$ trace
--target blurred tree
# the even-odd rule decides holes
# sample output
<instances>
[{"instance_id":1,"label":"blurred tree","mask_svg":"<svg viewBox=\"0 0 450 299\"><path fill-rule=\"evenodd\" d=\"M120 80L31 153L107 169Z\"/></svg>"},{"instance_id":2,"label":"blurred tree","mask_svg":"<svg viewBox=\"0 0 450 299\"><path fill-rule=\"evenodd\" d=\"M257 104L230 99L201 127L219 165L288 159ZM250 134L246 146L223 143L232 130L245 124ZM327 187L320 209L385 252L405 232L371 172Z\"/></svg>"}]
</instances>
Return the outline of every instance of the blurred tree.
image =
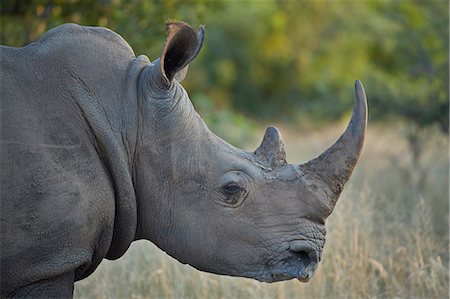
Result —
<instances>
[{"instance_id":1,"label":"blurred tree","mask_svg":"<svg viewBox=\"0 0 450 299\"><path fill-rule=\"evenodd\" d=\"M401 116L420 128L435 124L439 125L442 130L448 133L448 112L449 106L448 95L449 83L448 70L449 66L448 53L448 2L440 1L431 1L426 3L419 1L414 1L410 3L398 2L389 7L378 5L375 9L384 15L393 26L391 31L393 43L387 47L374 43L371 47L371 58L377 67L377 72L371 76L372 83L378 86L383 84L385 88L376 90L372 96L373 106L372 112L377 118L396 117ZM410 30L401 30L406 27Z\"/></svg>"},{"instance_id":2,"label":"blurred tree","mask_svg":"<svg viewBox=\"0 0 450 299\"><path fill-rule=\"evenodd\" d=\"M412 155L412 162L416 172L413 179L419 191L424 183L424 167L420 163L422 153L427 144L430 133L427 127L436 126L445 133L449 133L449 63L448 56L449 50L448 29L449 3L442 1L431 1L426 3L421 1L394 2L388 7L375 2L373 9L383 15L390 29L388 39L384 38L384 45L374 42L370 47L370 58L374 64L375 70L369 78L368 84L380 87L375 89L371 93L371 112L373 117L380 120L404 119L407 123L407 129L405 133ZM375 34L381 35L386 34L386 29Z\"/></svg>"}]
</instances>

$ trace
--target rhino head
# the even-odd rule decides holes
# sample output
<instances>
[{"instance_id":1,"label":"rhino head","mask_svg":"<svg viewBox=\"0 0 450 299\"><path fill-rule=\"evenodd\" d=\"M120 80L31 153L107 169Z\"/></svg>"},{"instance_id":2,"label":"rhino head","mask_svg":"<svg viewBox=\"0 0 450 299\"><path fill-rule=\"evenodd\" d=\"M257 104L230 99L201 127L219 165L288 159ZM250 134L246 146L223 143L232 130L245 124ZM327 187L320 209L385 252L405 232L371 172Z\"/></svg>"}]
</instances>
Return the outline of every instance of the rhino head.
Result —
<instances>
[{"instance_id":1,"label":"rhino head","mask_svg":"<svg viewBox=\"0 0 450 299\"><path fill-rule=\"evenodd\" d=\"M296 278L305 283L311 278L320 260L325 241L325 221L332 211L343 188L352 173L362 149L367 119L367 104L362 84L357 80L355 88L355 102L350 123L338 141L315 159L300 165L287 163L284 145L279 130L273 127L268 127L260 146L253 152L244 151L229 144L211 132L194 109L186 92L179 82L183 79L189 63L196 57L203 43L204 31L203 26L197 31L183 23L167 23L168 35L161 57L145 66L139 78L138 87L140 114L137 145L134 157L134 182L137 196L138 224L136 239L148 239L180 262L189 264L200 270L220 274L253 278L261 281L272 282Z\"/></svg>"}]
</instances>

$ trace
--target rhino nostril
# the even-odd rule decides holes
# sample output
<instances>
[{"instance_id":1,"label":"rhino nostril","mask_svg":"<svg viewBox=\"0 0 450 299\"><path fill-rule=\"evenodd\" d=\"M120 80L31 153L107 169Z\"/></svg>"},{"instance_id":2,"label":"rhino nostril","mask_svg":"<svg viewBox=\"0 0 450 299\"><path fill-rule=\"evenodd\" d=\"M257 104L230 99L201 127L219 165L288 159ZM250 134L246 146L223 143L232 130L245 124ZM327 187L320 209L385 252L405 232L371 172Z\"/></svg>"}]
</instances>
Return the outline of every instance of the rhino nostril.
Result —
<instances>
[{"instance_id":1,"label":"rhino nostril","mask_svg":"<svg viewBox=\"0 0 450 299\"><path fill-rule=\"evenodd\" d=\"M295 256L303 263L305 268L309 266L311 264L317 264L319 261L318 253L307 241L303 240L299 240L291 243L289 247L290 252Z\"/></svg>"},{"instance_id":2,"label":"rhino nostril","mask_svg":"<svg viewBox=\"0 0 450 299\"><path fill-rule=\"evenodd\" d=\"M296 252L291 250L291 253L303 264L304 268L308 267L308 266L310 263L309 253L304 251L300 251Z\"/></svg>"}]
</instances>

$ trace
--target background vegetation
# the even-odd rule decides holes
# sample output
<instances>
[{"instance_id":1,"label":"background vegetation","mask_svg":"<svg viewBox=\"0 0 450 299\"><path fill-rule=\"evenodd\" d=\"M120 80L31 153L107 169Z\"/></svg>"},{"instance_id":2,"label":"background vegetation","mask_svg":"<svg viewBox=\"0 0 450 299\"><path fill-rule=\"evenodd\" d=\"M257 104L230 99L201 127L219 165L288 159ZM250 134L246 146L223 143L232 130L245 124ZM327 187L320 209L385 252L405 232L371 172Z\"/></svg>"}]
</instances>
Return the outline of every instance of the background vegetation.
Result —
<instances>
[{"instance_id":1,"label":"background vegetation","mask_svg":"<svg viewBox=\"0 0 450 299\"><path fill-rule=\"evenodd\" d=\"M195 26L206 24L207 32L205 46L195 64L194 70L185 86L194 92L193 101L207 101L222 109L231 108L253 117L288 120L295 123L308 122L312 116L316 122L337 119L349 111L349 95L354 79L362 80L370 92L371 120L381 120L402 117L420 127L437 124L448 133L448 8L448 1L250 1L174 1L109 0L95 1L70 0L33 1L27 0L4 0L1 5L1 43L18 47L36 40L47 30L68 21L88 25L107 26L122 35L138 54L146 54L152 59L159 56L165 36L164 22L169 19L181 19Z\"/></svg>"},{"instance_id":2,"label":"background vegetation","mask_svg":"<svg viewBox=\"0 0 450 299\"><path fill-rule=\"evenodd\" d=\"M123 36L133 48L136 55L145 54L152 60L159 56L165 37L164 22L169 19L183 20L195 26L206 24L206 41L200 55L192 64L188 76L183 83L197 109L211 128L220 136L249 150L255 147L265 125L274 123L284 128L289 158L296 162L308 160L319 153L337 138L351 111L354 79L360 79L365 85L369 100L370 129L362 160L328 223L329 232L324 259L314 280L305 285L294 282L267 285L243 279L221 277L197 272L170 259L150 244L137 243L119 262L104 262L93 276L77 284L76 293L78 297L122 298L132 294L136 297L158 297L281 298L310 296L315 298L414 297L441 298L448 295L449 204L448 200L449 26L449 2L445 0L411 1L169 1L108 0L94 1L70 0L36 1L26 0L1 0L0 37L2 45L21 46L37 40L46 30L66 22L109 27Z\"/></svg>"}]
</instances>

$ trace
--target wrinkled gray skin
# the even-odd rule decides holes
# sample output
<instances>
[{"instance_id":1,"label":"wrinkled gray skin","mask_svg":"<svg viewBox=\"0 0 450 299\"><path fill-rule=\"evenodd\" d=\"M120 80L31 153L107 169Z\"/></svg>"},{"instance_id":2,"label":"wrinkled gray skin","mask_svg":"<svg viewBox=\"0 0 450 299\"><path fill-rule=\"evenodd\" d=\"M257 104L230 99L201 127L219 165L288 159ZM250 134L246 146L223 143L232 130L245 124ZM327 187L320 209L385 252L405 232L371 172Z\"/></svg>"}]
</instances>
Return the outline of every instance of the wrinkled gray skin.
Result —
<instances>
[{"instance_id":1,"label":"wrinkled gray skin","mask_svg":"<svg viewBox=\"0 0 450 299\"><path fill-rule=\"evenodd\" d=\"M186 73L188 63L198 54L203 41L203 27L197 32L184 23L168 23L168 36L161 57L151 63L146 56L135 57L131 48L120 36L109 30L68 24L50 30L37 42L22 48L1 47L1 296L72 297L73 282L89 276L104 258L115 259L123 255L133 240L148 239L172 256L201 270L226 275L248 277L267 282L296 278L307 282L314 272L320 259L325 240L325 220L331 212L344 185L354 168L362 147L367 115L366 101L362 85L357 80L354 111L351 122L342 137L319 157L303 165L287 165L281 136L276 128L268 128L261 146L254 152L246 152L232 146L213 134L194 110L186 92L179 83Z\"/></svg>"}]
</instances>

